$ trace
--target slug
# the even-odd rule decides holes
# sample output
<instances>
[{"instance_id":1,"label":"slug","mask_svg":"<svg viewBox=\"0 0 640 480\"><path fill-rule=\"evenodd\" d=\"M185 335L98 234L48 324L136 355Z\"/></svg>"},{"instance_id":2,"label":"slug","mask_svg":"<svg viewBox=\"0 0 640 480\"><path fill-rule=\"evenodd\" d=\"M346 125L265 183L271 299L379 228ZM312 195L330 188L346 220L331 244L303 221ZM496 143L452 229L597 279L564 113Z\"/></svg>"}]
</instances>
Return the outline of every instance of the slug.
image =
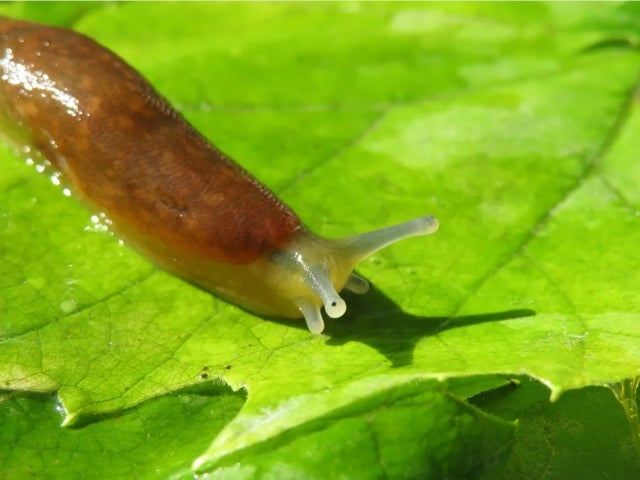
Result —
<instances>
[{"instance_id":1,"label":"slug","mask_svg":"<svg viewBox=\"0 0 640 480\"><path fill-rule=\"evenodd\" d=\"M393 242L408 237L433 233L438 229L438 221L430 215L369 233L338 239L326 239L306 230L298 216L267 188L202 136L135 70L115 54L84 35L65 29L0 17L0 129L6 140L19 150L36 150L45 167L56 172L71 191L93 210L107 216L111 229L123 240L155 262L159 266L247 310L266 317L304 318L311 333L320 333L325 328L321 308L333 319L343 316L347 307L338 293L345 288L359 294L366 293L370 284L352 271L359 261Z\"/></svg>"}]
</instances>

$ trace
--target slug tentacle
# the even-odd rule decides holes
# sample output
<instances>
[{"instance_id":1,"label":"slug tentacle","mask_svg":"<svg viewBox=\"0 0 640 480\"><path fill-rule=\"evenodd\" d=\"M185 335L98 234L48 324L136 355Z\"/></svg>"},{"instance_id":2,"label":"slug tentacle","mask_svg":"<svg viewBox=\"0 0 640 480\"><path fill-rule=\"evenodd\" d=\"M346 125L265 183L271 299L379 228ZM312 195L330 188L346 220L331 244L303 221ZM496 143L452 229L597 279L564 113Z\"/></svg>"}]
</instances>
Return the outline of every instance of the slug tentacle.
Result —
<instances>
[{"instance_id":1,"label":"slug tentacle","mask_svg":"<svg viewBox=\"0 0 640 480\"><path fill-rule=\"evenodd\" d=\"M377 251L387 246L400 240L414 236L428 235L437 231L439 227L439 223L434 217L429 215L406 222L370 232L339 239L334 241L335 248L344 251L344 255L352 256L354 264L366 258Z\"/></svg>"},{"instance_id":2,"label":"slug tentacle","mask_svg":"<svg viewBox=\"0 0 640 480\"><path fill-rule=\"evenodd\" d=\"M357 294L366 294L369 290L370 286L367 280L352 272L347 281L345 288L350 291Z\"/></svg>"},{"instance_id":3,"label":"slug tentacle","mask_svg":"<svg viewBox=\"0 0 640 480\"><path fill-rule=\"evenodd\" d=\"M324 321L319 307L316 305L303 299L298 302L299 308L304 317L305 321L310 332L316 334L320 334L324 329Z\"/></svg>"}]
</instances>

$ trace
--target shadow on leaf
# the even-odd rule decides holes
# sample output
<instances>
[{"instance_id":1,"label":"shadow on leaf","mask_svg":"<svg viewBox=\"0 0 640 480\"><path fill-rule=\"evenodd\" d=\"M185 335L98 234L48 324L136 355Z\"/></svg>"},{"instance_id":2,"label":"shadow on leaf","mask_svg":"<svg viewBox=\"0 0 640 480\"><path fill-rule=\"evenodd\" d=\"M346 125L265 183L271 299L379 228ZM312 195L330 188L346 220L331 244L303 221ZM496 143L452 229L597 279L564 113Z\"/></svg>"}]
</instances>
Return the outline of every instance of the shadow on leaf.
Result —
<instances>
[{"instance_id":1,"label":"shadow on leaf","mask_svg":"<svg viewBox=\"0 0 640 480\"><path fill-rule=\"evenodd\" d=\"M426 317L414 315L405 312L380 290L373 287L366 295L361 296L351 295L348 300L349 310L345 317L334 321L328 320L325 334L330 337L326 344L337 346L353 341L364 343L374 348L391 361L394 368L409 365L413 362L413 354L416 344L424 337L436 335L446 330L465 327L482 323L535 316L536 312L529 309L518 309L450 317Z\"/></svg>"}]
</instances>

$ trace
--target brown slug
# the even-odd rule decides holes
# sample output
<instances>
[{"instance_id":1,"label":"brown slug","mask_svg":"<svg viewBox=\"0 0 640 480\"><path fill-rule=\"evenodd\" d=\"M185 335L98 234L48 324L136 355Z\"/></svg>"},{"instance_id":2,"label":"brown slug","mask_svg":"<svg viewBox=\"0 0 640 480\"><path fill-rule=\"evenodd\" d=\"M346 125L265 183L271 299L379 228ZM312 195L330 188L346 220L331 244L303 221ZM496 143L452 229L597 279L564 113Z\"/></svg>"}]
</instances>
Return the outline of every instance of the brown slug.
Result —
<instances>
[{"instance_id":1,"label":"brown slug","mask_svg":"<svg viewBox=\"0 0 640 480\"><path fill-rule=\"evenodd\" d=\"M321 308L333 319L344 315L347 306L337 292L345 288L357 293L366 293L369 282L352 272L357 262L400 238L434 233L439 224L431 215L369 233L338 239L324 239L305 229L297 215L270 191L197 132L135 69L88 37L70 30L0 17L0 131L15 148L37 150L44 165L56 170L68 187L95 211L105 214L114 232L163 268L259 315L292 318L304 317L310 331L318 334L324 329Z\"/></svg>"}]
</instances>

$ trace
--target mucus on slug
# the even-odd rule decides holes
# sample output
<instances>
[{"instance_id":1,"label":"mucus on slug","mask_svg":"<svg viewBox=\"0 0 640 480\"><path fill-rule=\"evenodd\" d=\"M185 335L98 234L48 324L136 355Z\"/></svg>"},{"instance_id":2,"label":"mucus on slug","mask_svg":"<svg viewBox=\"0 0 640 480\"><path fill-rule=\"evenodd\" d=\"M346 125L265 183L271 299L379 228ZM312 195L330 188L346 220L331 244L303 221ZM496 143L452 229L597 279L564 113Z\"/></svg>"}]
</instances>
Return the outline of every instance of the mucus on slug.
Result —
<instances>
[{"instance_id":1,"label":"mucus on slug","mask_svg":"<svg viewBox=\"0 0 640 480\"><path fill-rule=\"evenodd\" d=\"M106 214L115 233L162 267L226 299L260 315L291 318L304 317L310 332L319 333L325 328L321 308L332 318L343 316L347 307L338 292L345 288L356 293L366 293L370 284L352 271L357 263L381 248L407 237L431 234L438 229L437 219L427 216L387 228L340 239L325 239L305 229L296 214L257 180L199 134L138 72L110 51L89 38L71 30L0 18L0 128L15 146L36 148L61 175L61 180L93 210Z\"/></svg>"}]
</instances>

